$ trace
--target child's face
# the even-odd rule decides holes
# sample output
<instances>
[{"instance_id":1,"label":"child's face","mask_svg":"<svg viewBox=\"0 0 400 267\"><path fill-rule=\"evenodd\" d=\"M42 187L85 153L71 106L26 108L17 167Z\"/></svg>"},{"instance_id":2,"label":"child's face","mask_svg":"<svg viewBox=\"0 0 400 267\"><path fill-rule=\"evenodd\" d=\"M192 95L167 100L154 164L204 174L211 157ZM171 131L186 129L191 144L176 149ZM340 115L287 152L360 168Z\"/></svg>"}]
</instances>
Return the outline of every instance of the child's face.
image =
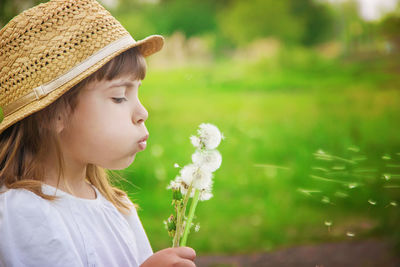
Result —
<instances>
[{"instance_id":1,"label":"child's face","mask_svg":"<svg viewBox=\"0 0 400 267\"><path fill-rule=\"evenodd\" d=\"M91 163L107 169L122 169L128 167L134 160L136 153L144 149L147 143L139 141L149 135L144 123L148 116L148 113L138 98L138 88L141 83L139 80L132 80L130 76L123 76L111 81L94 81L80 91L78 98L78 103L73 113L68 119L60 133L62 150L66 157L78 163L86 164Z\"/></svg>"}]
</instances>

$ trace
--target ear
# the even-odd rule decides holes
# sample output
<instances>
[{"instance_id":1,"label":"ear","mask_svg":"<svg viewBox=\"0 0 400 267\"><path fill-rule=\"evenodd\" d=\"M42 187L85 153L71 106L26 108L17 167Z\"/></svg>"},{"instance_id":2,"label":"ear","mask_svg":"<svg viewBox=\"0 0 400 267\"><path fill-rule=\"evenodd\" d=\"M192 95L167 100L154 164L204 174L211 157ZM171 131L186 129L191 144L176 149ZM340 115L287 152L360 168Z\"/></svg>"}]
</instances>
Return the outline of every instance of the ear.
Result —
<instances>
[{"instance_id":1,"label":"ear","mask_svg":"<svg viewBox=\"0 0 400 267\"><path fill-rule=\"evenodd\" d=\"M55 123L55 127L57 134L59 134L63 131L65 127L65 123L64 116L59 115L56 120Z\"/></svg>"}]
</instances>

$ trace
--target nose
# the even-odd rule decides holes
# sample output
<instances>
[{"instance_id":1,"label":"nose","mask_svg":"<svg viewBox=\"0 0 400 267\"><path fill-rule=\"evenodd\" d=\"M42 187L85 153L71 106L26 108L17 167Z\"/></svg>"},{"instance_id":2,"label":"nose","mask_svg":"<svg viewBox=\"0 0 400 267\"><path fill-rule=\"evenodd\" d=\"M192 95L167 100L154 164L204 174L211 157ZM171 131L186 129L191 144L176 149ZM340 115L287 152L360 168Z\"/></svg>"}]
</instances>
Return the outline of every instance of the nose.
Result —
<instances>
[{"instance_id":1,"label":"nose","mask_svg":"<svg viewBox=\"0 0 400 267\"><path fill-rule=\"evenodd\" d=\"M139 102L136 108L133 113L133 122L136 124L144 123L147 120L148 116L148 112L144 106Z\"/></svg>"}]
</instances>

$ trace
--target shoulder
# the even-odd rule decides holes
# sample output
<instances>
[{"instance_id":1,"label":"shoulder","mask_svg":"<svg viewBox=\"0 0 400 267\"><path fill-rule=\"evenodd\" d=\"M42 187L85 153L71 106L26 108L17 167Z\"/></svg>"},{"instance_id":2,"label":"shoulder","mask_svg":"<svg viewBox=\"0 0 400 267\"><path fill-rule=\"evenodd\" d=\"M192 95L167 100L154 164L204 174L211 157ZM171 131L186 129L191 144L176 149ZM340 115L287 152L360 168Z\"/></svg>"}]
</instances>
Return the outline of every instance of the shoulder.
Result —
<instances>
[{"instance_id":1,"label":"shoulder","mask_svg":"<svg viewBox=\"0 0 400 267\"><path fill-rule=\"evenodd\" d=\"M24 189L10 189L0 194L0 234L1 238L0 247L0 267L2 262L12 265L17 264L17 266L68 266L69 263L78 261L76 255L73 245L70 241L61 221L54 208L50 205L50 201L44 199L32 192ZM58 261L59 265L52 265L56 263Z\"/></svg>"},{"instance_id":2,"label":"shoulder","mask_svg":"<svg viewBox=\"0 0 400 267\"><path fill-rule=\"evenodd\" d=\"M44 199L32 192L28 190L22 189L10 189L6 190L2 189L0 195L0 214L15 217L26 218L30 218L34 219L35 217L42 218L47 216L50 211L50 205L49 201ZM0 216L1 219L5 217Z\"/></svg>"},{"instance_id":3,"label":"shoulder","mask_svg":"<svg viewBox=\"0 0 400 267\"><path fill-rule=\"evenodd\" d=\"M21 233L17 236L31 237L33 236L37 228L42 228L48 221L50 210L50 206L47 200L43 199L39 196L32 192L24 189L10 189L6 191L2 190L0 194L0 230L1 236L13 236L18 231Z\"/></svg>"}]
</instances>

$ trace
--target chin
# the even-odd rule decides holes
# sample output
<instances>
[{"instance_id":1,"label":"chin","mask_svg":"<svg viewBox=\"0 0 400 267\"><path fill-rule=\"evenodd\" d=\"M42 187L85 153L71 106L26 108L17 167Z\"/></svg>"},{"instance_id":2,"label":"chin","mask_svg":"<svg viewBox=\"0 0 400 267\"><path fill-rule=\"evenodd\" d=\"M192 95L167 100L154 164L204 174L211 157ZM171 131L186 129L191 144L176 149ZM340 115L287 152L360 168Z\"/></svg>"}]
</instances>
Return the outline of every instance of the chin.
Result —
<instances>
[{"instance_id":1,"label":"chin","mask_svg":"<svg viewBox=\"0 0 400 267\"><path fill-rule=\"evenodd\" d=\"M121 170L125 169L131 165L135 159L136 155L136 153L134 153L134 154L120 161L113 163L115 164L111 164L108 166L104 166L104 168L111 170Z\"/></svg>"}]
</instances>

